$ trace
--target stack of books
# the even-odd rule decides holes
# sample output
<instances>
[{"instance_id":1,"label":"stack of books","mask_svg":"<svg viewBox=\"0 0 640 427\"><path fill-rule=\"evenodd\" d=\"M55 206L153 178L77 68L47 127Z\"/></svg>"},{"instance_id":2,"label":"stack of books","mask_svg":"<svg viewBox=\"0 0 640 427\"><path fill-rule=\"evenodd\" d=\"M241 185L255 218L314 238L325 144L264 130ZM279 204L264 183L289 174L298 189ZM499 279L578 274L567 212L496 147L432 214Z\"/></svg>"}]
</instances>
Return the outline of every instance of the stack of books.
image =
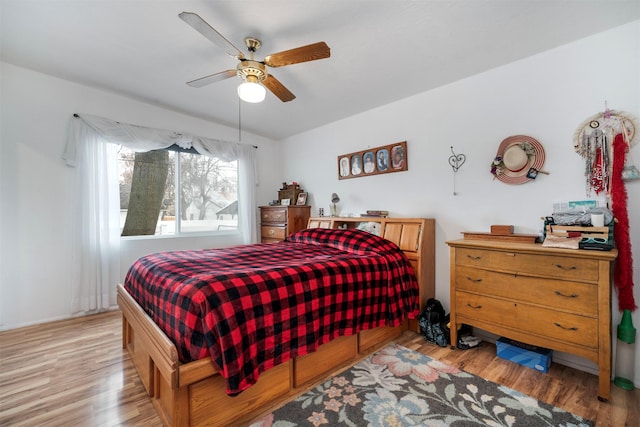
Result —
<instances>
[{"instance_id":1,"label":"stack of books","mask_svg":"<svg viewBox=\"0 0 640 427\"><path fill-rule=\"evenodd\" d=\"M363 217L384 218L388 217L389 212L385 210L367 210L366 213L363 213L359 216Z\"/></svg>"}]
</instances>

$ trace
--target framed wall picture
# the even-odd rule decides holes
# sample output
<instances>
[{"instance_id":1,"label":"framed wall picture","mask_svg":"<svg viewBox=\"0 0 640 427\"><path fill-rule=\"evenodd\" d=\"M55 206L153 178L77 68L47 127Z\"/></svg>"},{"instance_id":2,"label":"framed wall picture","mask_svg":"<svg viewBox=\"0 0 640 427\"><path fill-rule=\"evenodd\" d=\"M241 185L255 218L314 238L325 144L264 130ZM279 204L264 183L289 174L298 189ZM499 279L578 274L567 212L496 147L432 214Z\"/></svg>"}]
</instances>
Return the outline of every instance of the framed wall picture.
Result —
<instances>
[{"instance_id":1,"label":"framed wall picture","mask_svg":"<svg viewBox=\"0 0 640 427\"><path fill-rule=\"evenodd\" d=\"M339 173L341 177L346 177L350 175L350 161L349 157L343 157L339 159Z\"/></svg>"},{"instance_id":2,"label":"framed wall picture","mask_svg":"<svg viewBox=\"0 0 640 427\"><path fill-rule=\"evenodd\" d=\"M307 201L307 193L305 192L303 193L299 193L298 196L296 203L296 205L306 205Z\"/></svg>"},{"instance_id":3,"label":"framed wall picture","mask_svg":"<svg viewBox=\"0 0 640 427\"><path fill-rule=\"evenodd\" d=\"M406 163L405 158L405 148L401 145L396 145L391 148L391 165L393 169L402 169Z\"/></svg>"},{"instance_id":4,"label":"framed wall picture","mask_svg":"<svg viewBox=\"0 0 640 427\"><path fill-rule=\"evenodd\" d=\"M351 173L353 176L357 176L361 174L362 172L362 161L361 154L357 153L352 155L351 154L350 160L351 158Z\"/></svg>"},{"instance_id":5,"label":"framed wall picture","mask_svg":"<svg viewBox=\"0 0 640 427\"><path fill-rule=\"evenodd\" d=\"M338 156L338 179L345 179L403 171L408 170L407 144L406 140L392 144L368 149L361 151L345 154Z\"/></svg>"},{"instance_id":6,"label":"framed wall picture","mask_svg":"<svg viewBox=\"0 0 640 427\"><path fill-rule=\"evenodd\" d=\"M291 201L292 200L287 198L285 199L281 199L281 205L285 206L289 206Z\"/></svg>"},{"instance_id":7,"label":"framed wall picture","mask_svg":"<svg viewBox=\"0 0 640 427\"><path fill-rule=\"evenodd\" d=\"M375 156L373 151L368 151L363 154L363 169L365 174L370 174L374 172L375 172L376 165L375 160Z\"/></svg>"},{"instance_id":8,"label":"framed wall picture","mask_svg":"<svg viewBox=\"0 0 640 427\"><path fill-rule=\"evenodd\" d=\"M376 152L377 161L376 165L376 169L380 172L386 172L388 168L388 164L389 154L388 149L384 148L380 149L379 148Z\"/></svg>"}]
</instances>

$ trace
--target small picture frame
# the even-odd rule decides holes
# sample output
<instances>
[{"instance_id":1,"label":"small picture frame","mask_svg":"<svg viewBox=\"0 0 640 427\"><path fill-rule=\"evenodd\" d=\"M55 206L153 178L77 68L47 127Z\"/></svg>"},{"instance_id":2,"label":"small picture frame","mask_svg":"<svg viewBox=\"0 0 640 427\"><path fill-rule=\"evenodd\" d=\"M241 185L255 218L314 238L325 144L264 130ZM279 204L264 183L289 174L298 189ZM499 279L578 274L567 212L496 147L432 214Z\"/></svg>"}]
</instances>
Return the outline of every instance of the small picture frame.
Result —
<instances>
[{"instance_id":1,"label":"small picture frame","mask_svg":"<svg viewBox=\"0 0 640 427\"><path fill-rule=\"evenodd\" d=\"M288 206L290 205L290 201L292 201L288 198L286 199L282 199L281 201L281 205L284 206Z\"/></svg>"},{"instance_id":2,"label":"small picture frame","mask_svg":"<svg viewBox=\"0 0 640 427\"><path fill-rule=\"evenodd\" d=\"M369 174L375 172L376 164L375 159L375 155L373 151L368 151L363 154L363 162L364 166L363 167L364 173Z\"/></svg>"},{"instance_id":3,"label":"small picture frame","mask_svg":"<svg viewBox=\"0 0 640 427\"><path fill-rule=\"evenodd\" d=\"M341 177L346 177L350 175L350 161L349 157L344 157L340 158L339 163L339 173Z\"/></svg>"},{"instance_id":4,"label":"small picture frame","mask_svg":"<svg viewBox=\"0 0 640 427\"><path fill-rule=\"evenodd\" d=\"M300 206L301 205L306 205L307 199L307 194L309 193L303 192L301 193L299 193L297 198L296 205Z\"/></svg>"},{"instance_id":5,"label":"small picture frame","mask_svg":"<svg viewBox=\"0 0 640 427\"><path fill-rule=\"evenodd\" d=\"M357 176L361 174L362 172L362 159L360 154L353 154L351 157L351 173L353 176Z\"/></svg>"},{"instance_id":6,"label":"small picture frame","mask_svg":"<svg viewBox=\"0 0 640 427\"><path fill-rule=\"evenodd\" d=\"M405 148L401 145L396 145L391 148L391 164L393 169L397 169L402 170L405 166Z\"/></svg>"},{"instance_id":7,"label":"small picture frame","mask_svg":"<svg viewBox=\"0 0 640 427\"><path fill-rule=\"evenodd\" d=\"M380 172L386 172L388 168L388 162L389 154L388 149L384 148L377 150L377 170Z\"/></svg>"}]
</instances>

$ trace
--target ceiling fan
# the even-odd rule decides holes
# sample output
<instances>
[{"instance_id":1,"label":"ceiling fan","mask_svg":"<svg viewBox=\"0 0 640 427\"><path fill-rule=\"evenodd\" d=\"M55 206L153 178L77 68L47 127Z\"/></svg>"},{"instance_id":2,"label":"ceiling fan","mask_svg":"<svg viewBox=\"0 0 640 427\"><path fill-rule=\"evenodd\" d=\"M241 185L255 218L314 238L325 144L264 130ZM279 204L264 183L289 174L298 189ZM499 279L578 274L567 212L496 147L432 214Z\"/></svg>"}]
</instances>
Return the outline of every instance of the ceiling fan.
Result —
<instances>
[{"instance_id":1,"label":"ceiling fan","mask_svg":"<svg viewBox=\"0 0 640 427\"><path fill-rule=\"evenodd\" d=\"M254 60L254 54L261 46L261 41L254 37L246 37L244 41L250 57L246 58L242 52L198 15L191 12L181 12L179 17L212 42L224 50L230 56L240 61L235 69L230 69L187 82L189 86L200 87L235 76L239 77L245 82L238 87L238 93L241 99L250 102L261 102L265 96L264 86L268 89L284 103L295 99L295 95L291 92L271 74L267 72L266 67L279 67L311 61L330 57L330 49L324 41L268 55L261 61ZM253 92L258 92L252 97Z\"/></svg>"}]
</instances>

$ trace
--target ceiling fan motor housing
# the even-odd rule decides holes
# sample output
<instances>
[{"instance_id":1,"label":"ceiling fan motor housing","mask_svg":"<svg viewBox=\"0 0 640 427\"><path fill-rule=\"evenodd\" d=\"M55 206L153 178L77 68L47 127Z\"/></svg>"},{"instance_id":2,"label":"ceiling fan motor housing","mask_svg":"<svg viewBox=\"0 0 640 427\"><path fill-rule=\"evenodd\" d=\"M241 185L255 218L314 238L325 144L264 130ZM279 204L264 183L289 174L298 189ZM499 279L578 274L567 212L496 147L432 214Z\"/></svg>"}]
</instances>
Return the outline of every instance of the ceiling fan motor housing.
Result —
<instances>
[{"instance_id":1,"label":"ceiling fan motor housing","mask_svg":"<svg viewBox=\"0 0 640 427\"><path fill-rule=\"evenodd\" d=\"M248 50L252 53L256 52L261 46L262 44L260 40L254 37L249 36L244 39L245 45L246 45Z\"/></svg>"},{"instance_id":2,"label":"ceiling fan motor housing","mask_svg":"<svg viewBox=\"0 0 640 427\"><path fill-rule=\"evenodd\" d=\"M237 75L241 78L246 81L255 82L263 82L267 77L267 73L265 67L265 65L259 62L251 60L241 60L237 67Z\"/></svg>"}]
</instances>

